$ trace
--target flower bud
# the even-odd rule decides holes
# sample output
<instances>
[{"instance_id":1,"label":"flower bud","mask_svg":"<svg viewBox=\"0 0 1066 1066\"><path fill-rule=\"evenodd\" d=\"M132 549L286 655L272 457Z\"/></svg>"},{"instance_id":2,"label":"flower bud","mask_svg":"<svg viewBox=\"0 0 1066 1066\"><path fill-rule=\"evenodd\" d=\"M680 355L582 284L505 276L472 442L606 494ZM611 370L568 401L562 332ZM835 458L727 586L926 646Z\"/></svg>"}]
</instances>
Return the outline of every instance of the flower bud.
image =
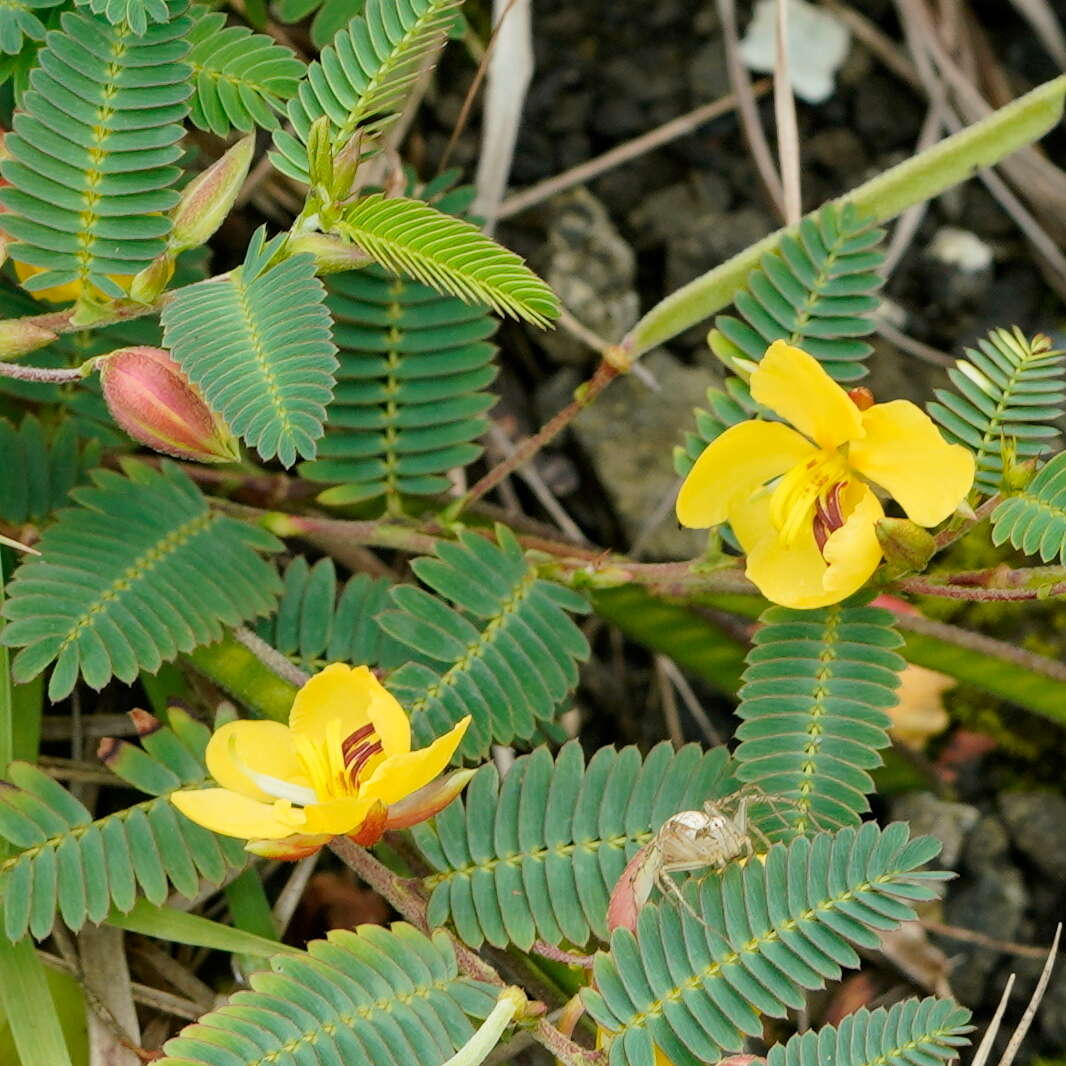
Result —
<instances>
[{"instance_id":1,"label":"flower bud","mask_svg":"<svg viewBox=\"0 0 1066 1066\"><path fill-rule=\"evenodd\" d=\"M155 450L175 457L204 462L233 462L239 459L238 444L223 420L207 406L198 388L189 381L179 365L162 349L146 346L137 346L117 350L96 360L100 373L103 394L112 417L129 436Z\"/></svg>"},{"instance_id":2,"label":"flower bud","mask_svg":"<svg viewBox=\"0 0 1066 1066\"><path fill-rule=\"evenodd\" d=\"M169 249L173 255L204 244L218 228L232 207L248 172L255 144L255 136L249 135L238 142L213 164L191 181L184 189L179 202L172 212L173 226L169 241Z\"/></svg>"},{"instance_id":3,"label":"flower bud","mask_svg":"<svg viewBox=\"0 0 1066 1066\"><path fill-rule=\"evenodd\" d=\"M173 253L165 253L156 258L145 268L133 277L129 292L130 298L138 303L151 304L160 296L173 276L175 268L175 261Z\"/></svg>"},{"instance_id":4,"label":"flower bud","mask_svg":"<svg viewBox=\"0 0 1066 1066\"><path fill-rule=\"evenodd\" d=\"M286 254L290 256L304 252L308 252L314 256L317 274L327 274L362 268L373 261L361 248L337 236L314 232L305 232L292 235L286 243Z\"/></svg>"},{"instance_id":5,"label":"flower bud","mask_svg":"<svg viewBox=\"0 0 1066 1066\"><path fill-rule=\"evenodd\" d=\"M876 522L875 531L889 566L899 573L923 571L937 549L934 537L924 528L907 519L884 517Z\"/></svg>"},{"instance_id":6,"label":"flower bud","mask_svg":"<svg viewBox=\"0 0 1066 1066\"><path fill-rule=\"evenodd\" d=\"M12 359L46 346L57 339L57 335L51 331L28 322L17 319L0 321L0 359Z\"/></svg>"}]
</instances>

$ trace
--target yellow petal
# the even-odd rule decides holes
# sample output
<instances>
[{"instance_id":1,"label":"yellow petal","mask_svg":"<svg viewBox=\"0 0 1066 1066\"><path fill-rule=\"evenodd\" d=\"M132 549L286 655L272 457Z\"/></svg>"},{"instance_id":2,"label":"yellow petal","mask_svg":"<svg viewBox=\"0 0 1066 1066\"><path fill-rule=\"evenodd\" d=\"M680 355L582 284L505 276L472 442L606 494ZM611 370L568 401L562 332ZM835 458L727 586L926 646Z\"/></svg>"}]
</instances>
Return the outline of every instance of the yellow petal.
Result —
<instances>
[{"instance_id":1,"label":"yellow petal","mask_svg":"<svg viewBox=\"0 0 1066 1066\"><path fill-rule=\"evenodd\" d=\"M223 787L263 802L272 803L274 797L257 786L241 768L305 786L309 784L296 754L289 729L279 721L239 720L222 725L212 736L206 751L206 763L208 771L217 783Z\"/></svg>"},{"instance_id":2,"label":"yellow petal","mask_svg":"<svg viewBox=\"0 0 1066 1066\"><path fill-rule=\"evenodd\" d=\"M371 675L372 686L370 701L367 712L381 743L384 754L388 757L409 752L411 747L411 736L408 716L396 699Z\"/></svg>"},{"instance_id":3,"label":"yellow petal","mask_svg":"<svg viewBox=\"0 0 1066 1066\"><path fill-rule=\"evenodd\" d=\"M289 728L315 742L324 742L330 721L340 721L342 740L369 722L368 709L373 698L380 686L367 666L351 667L343 663L333 663L311 678L297 693L290 712Z\"/></svg>"},{"instance_id":4,"label":"yellow petal","mask_svg":"<svg viewBox=\"0 0 1066 1066\"><path fill-rule=\"evenodd\" d=\"M898 400L873 406L862 414L865 437L853 442L849 450L849 464L858 472L884 488L898 501L910 519L921 526L934 526L951 515L970 490L974 479L975 465L972 453L964 445L947 443L929 416L909 401Z\"/></svg>"},{"instance_id":5,"label":"yellow petal","mask_svg":"<svg viewBox=\"0 0 1066 1066\"><path fill-rule=\"evenodd\" d=\"M426 748L390 758L381 763L360 790L360 796L379 799L388 806L417 791L437 777L446 768L464 735L471 719L468 715L449 732L436 740Z\"/></svg>"},{"instance_id":6,"label":"yellow petal","mask_svg":"<svg viewBox=\"0 0 1066 1066\"><path fill-rule=\"evenodd\" d=\"M822 551L829 565L822 585L833 598L826 602L836 602L849 596L863 586L875 571L882 557L882 549L876 534L876 523L884 514L881 504L868 486L854 480L843 492L841 502L846 519L844 526L830 534Z\"/></svg>"},{"instance_id":7,"label":"yellow petal","mask_svg":"<svg viewBox=\"0 0 1066 1066\"><path fill-rule=\"evenodd\" d=\"M198 790L181 790L170 795L174 806L189 819L216 833L246 839L280 839L300 831L304 825L304 812L283 802L265 803L222 787Z\"/></svg>"},{"instance_id":8,"label":"yellow petal","mask_svg":"<svg viewBox=\"0 0 1066 1066\"><path fill-rule=\"evenodd\" d=\"M756 401L773 411L823 448L831 449L863 435L863 425L859 409L842 388L828 375L819 362L807 353L783 341L775 341L769 348L750 378L751 394Z\"/></svg>"},{"instance_id":9,"label":"yellow petal","mask_svg":"<svg viewBox=\"0 0 1066 1066\"><path fill-rule=\"evenodd\" d=\"M813 447L792 429L779 423L754 420L731 427L710 443L697 460L681 487L676 506L677 516L682 525L694 528L712 527L725 521L733 500L748 496L761 485L796 465L813 453Z\"/></svg>"},{"instance_id":10,"label":"yellow petal","mask_svg":"<svg viewBox=\"0 0 1066 1066\"><path fill-rule=\"evenodd\" d=\"M735 507L729 515L733 530L748 556L746 574L768 600L790 608L811 609L839 602L861 587L874 572L881 558L881 551L874 525L883 512L876 498L866 485L854 481L843 491L841 502L846 519L845 525L830 535L825 544L825 559L819 550L810 523L801 528L790 545L784 543L770 517L770 494L764 494Z\"/></svg>"},{"instance_id":11,"label":"yellow petal","mask_svg":"<svg viewBox=\"0 0 1066 1066\"><path fill-rule=\"evenodd\" d=\"M305 808L306 821L305 830L311 834L326 834L330 836L345 835L353 832L359 828L374 804L374 799L362 796L349 796L332 800Z\"/></svg>"},{"instance_id":12,"label":"yellow petal","mask_svg":"<svg viewBox=\"0 0 1066 1066\"><path fill-rule=\"evenodd\" d=\"M746 575L771 602L793 608L810 608L834 601L832 597L827 599L822 582L827 566L818 549L810 524L799 530L791 544L786 547L770 517L770 493L764 493L748 501L734 506L729 517L734 532L747 555Z\"/></svg>"}]
</instances>

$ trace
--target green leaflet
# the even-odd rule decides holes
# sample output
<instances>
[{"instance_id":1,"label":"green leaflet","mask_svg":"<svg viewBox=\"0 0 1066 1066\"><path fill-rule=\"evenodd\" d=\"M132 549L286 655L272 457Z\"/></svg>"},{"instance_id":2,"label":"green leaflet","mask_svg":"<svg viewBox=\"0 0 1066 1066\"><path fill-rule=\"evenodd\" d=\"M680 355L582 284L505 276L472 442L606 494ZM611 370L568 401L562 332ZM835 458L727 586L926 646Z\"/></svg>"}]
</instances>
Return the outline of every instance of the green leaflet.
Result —
<instances>
[{"instance_id":1,"label":"green leaflet","mask_svg":"<svg viewBox=\"0 0 1066 1066\"><path fill-rule=\"evenodd\" d=\"M278 130L274 133L275 150L270 156L277 169L300 181L308 181L307 141L311 125L324 114L330 119L333 148L340 149L360 127L368 133L379 133L395 119L410 87L422 69L442 47L460 0L367 0L363 14L353 18L322 51L319 59L310 65L296 97L288 103L287 114L294 131Z\"/></svg>"},{"instance_id":2,"label":"green leaflet","mask_svg":"<svg viewBox=\"0 0 1066 1066\"><path fill-rule=\"evenodd\" d=\"M808 1066L811 1062L832 1063L836 1066L879 1066L887 1062L921 1066L954 1059L970 1041L964 1035L974 1027L969 1024L970 1012L951 1000L930 997L921 1000L910 999L871 1011L863 1007L846 1016L837 1027L827 1026L795 1035L785 1043L772 1046L767 1053L767 1066Z\"/></svg>"},{"instance_id":3,"label":"green leaflet","mask_svg":"<svg viewBox=\"0 0 1066 1066\"><path fill-rule=\"evenodd\" d=\"M561 313L558 301L551 289L528 268L519 256L498 244L467 221L448 216L422 201L376 193L363 197L345 211L335 230L366 252L390 272L408 275L427 285L473 304L489 304L495 311L545 328Z\"/></svg>"},{"instance_id":4,"label":"green leaflet","mask_svg":"<svg viewBox=\"0 0 1066 1066\"><path fill-rule=\"evenodd\" d=\"M433 926L450 920L462 940L475 947L486 941L500 948L512 943L527 951L537 938L555 946L565 940L581 947L593 936L605 941L608 897L630 858L670 816L727 794L735 787L730 759L724 746L705 752L693 743L675 753L668 741L656 745L643 760L635 747L600 749L586 766L579 743L567 742L554 760L546 747L518 758L502 781L491 763L478 771L463 795L432 821L413 828L415 842L437 872L425 879L431 894L428 915Z\"/></svg>"},{"instance_id":5,"label":"green leaflet","mask_svg":"<svg viewBox=\"0 0 1066 1066\"><path fill-rule=\"evenodd\" d=\"M740 692L737 758L739 779L785 800L778 813L787 826L770 835L783 839L857 823L868 808L866 797L875 788L868 771L882 765L879 750L889 745L887 711L897 704L896 690L905 660L894 651L904 642L893 626L891 612L877 607L840 604L816 610L799 611L774 606L762 613Z\"/></svg>"},{"instance_id":6,"label":"green leaflet","mask_svg":"<svg viewBox=\"0 0 1066 1066\"><path fill-rule=\"evenodd\" d=\"M28 933L39 940L48 935L57 914L75 932L88 921L99 923L115 912L130 913L142 895L150 904L162 905L172 888L188 898L196 897L202 880L217 886L248 863L241 841L213 834L185 818L169 803L169 793L184 786L202 784L206 774L202 759L208 731L180 710L171 711L171 727L162 727L142 738L144 747L114 741L103 756L108 766L131 785L156 797L95 820L87 809L63 787L28 763L12 763L12 786L0 786L0 835L18 850L0 863L0 899L3 905L3 935L16 942Z\"/></svg>"},{"instance_id":7,"label":"green leaflet","mask_svg":"<svg viewBox=\"0 0 1066 1066\"><path fill-rule=\"evenodd\" d=\"M6 158L0 170L12 187L0 191L0 201L7 210L3 228L20 243L13 251L14 259L43 269L26 284L32 291L69 283L92 286L111 298L123 295L123 282L163 252L171 223L167 212L179 201L171 186L179 176L180 141L191 86L186 63L188 20L182 16L150 27L138 38L125 23L117 26L90 14L67 12L61 18L62 31L50 35L13 122L14 132L5 139ZM184 0L171 0L170 13L180 15Z\"/></svg>"},{"instance_id":8,"label":"green leaflet","mask_svg":"<svg viewBox=\"0 0 1066 1066\"><path fill-rule=\"evenodd\" d=\"M276 114L295 93L304 65L291 51L264 34L255 34L243 26L226 26L226 14L195 8L197 19L187 37L192 47L188 57L195 79L190 118L197 127L225 138L234 128L247 133L257 126L274 130L279 124Z\"/></svg>"},{"instance_id":9,"label":"green leaflet","mask_svg":"<svg viewBox=\"0 0 1066 1066\"><path fill-rule=\"evenodd\" d=\"M26 38L35 41L43 41L46 30L45 23L33 12L55 7L64 0L10 0L0 8L0 52L10 56L17 56L21 50Z\"/></svg>"},{"instance_id":10,"label":"green leaflet","mask_svg":"<svg viewBox=\"0 0 1066 1066\"><path fill-rule=\"evenodd\" d=\"M97 15L101 15L111 24L121 27L128 27L133 34L139 37L145 34L149 24L165 23L171 17L166 0L76 0L77 6L87 8Z\"/></svg>"},{"instance_id":11,"label":"green leaflet","mask_svg":"<svg viewBox=\"0 0 1066 1066\"><path fill-rule=\"evenodd\" d=\"M454 297L373 266L330 276L327 303L334 319L334 339L340 348L338 384L317 460L300 466L300 475L313 481L339 482L319 495L320 502L333 506L381 498L386 511L402 510L404 496L434 495L448 488L447 470L472 463L482 452L478 439L489 425L484 414L495 400L488 388L495 376L493 334L497 326L487 308L469 305ZM447 172L421 189L411 181L408 190L447 214L464 215L474 192L471 186L452 188L455 175Z\"/></svg>"},{"instance_id":12,"label":"green leaflet","mask_svg":"<svg viewBox=\"0 0 1066 1066\"><path fill-rule=\"evenodd\" d=\"M17 525L32 520L41 522L69 500L70 489L84 480L86 470L98 462L99 447L79 442L77 423L68 419L47 431L33 414L23 417L17 428L5 419L0 419L0 519Z\"/></svg>"},{"instance_id":13,"label":"green leaflet","mask_svg":"<svg viewBox=\"0 0 1066 1066\"><path fill-rule=\"evenodd\" d=\"M852 205L830 203L802 221L795 235L785 233L776 249L764 255L733 300L739 317L719 315L709 339L712 349L726 361L739 357L758 362L771 342L786 339L818 359L833 378L846 383L866 375L864 362L873 349L863 338L876 329L872 316L879 304L878 292L884 281L878 271L885 258L879 247L885 235Z\"/></svg>"},{"instance_id":14,"label":"green leaflet","mask_svg":"<svg viewBox=\"0 0 1066 1066\"><path fill-rule=\"evenodd\" d=\"M324 504L341 505L379 498L396 508L403 496L435 495L447 489L447 470L473 462L483 451L477 441L487 427L485 413L495 400L488 388L497 373L493 364L495 348L489 339L497 327L493 318L483 310L420 284L389 275L378 267L331 276L327 303L334 318L334 338L340 349L338 383L317 460L299 466L301 476L313 481L338 483L318 496Z\"/></svg>"},{"instance_id":15,"label":"green leaflet","mask_svg":"<svg viewBox=\"0 0 1066 1066\"><path fill-rule=\"evenodd\" d=\"M393 584L386 578L371 579L366 573L353 576L339 590L335 565L328 555L309 567L305 556L296 556L285 570L283 589L276 613L258 625L258 635L310 673L316 672L329 663L339 661L391 670L412 658L410 649L384 632L377 619L379 613L392 605L389 592Z\"/></svg>"},{"instance_id":16,"label":"green leaflet","mask_svg":"<svg viewBox=\"0 0 1066 1066\"><path fill-rule=\"evenodd\" d=\"M207 403L225 419L233 431L267 459L277 456L282 465L292 466L298 456L313 457L332 394L336 365L324 289L317 277L311 255L297 255L269 267L283 237L267 242L261 228L250 242L244 265L223 277L178 290L162 311L165 345L202 392Z\"/></svg>"},{"instance_id":17,"label":"green leaflet","mask_svg":"<svg viewBox=\"0 0 1066 1066\"><path fill-rule=\"evenodd\" d=\"M159 1066L217 1066L239 1062L244 1066L266 1066L282 1060L290 1066L318 1066L325 1062L359 1066L440 1066L468 1041L475 1031L469 1017L484 1018L496 1004L496 987L459 976L454 950L443 933L428 938L406 923L397 922L388 929L365 924L356 931L334 930L326 939L310 943L307 953L275 955L270 970L251 975L252 990L239 992L229 1004L211 1012L167 1042Z\"/></svg>"},{"instance_id":18,"label":"green leaflet","mask_svg":"<svg viewBox=\"0 0 1066 1066\"><path fill-rule=\"evenodd\" d=\"M1057 455L1044 465L1026 488L998 505L992 515L992 539L994 544L999 545L1009 540L1013 546L1029 555L1038 555L1044 563L1056 558L1066 563L1066 451Z\"/></svg>"},{"instance_id":19,"label":"green leaflet","mask_svg":"<svg viewBox=\"0 0 1066 1066\"><path fill-rule=\"evenodd\" d=\"M1032 460L1049 450L1059 433L1053 424L1062 414L1066 391L1063 380L1063 350L1053 349L1046 335L1028 340L1016 326L1013 330L997 329L977 342L977 348L966 349L966 357L947 372L955 391L935 389L937 401L927 405L931 415L948 433L949 437L968 446L975 454L977 470L975 486L987 496L999 491L1004 470L1004 450L1010 450L1016 462Z\"/></svg>"},{"instance_id":20,"label":"green leaflet","mask_svg":"<svg viewBox=\"0 0 1066 1066\"><path fill-rule=\"evenodd\" d=\"M387 634L408 647L407 662L387 678L387 685L410 715L413 735L423 745L448 731L467 714L473 718L458 753L464 758L484 758L491 744L533 739L540 724L554 717L560 704L578 684L577 662L590 654L586 639L567 613L587 610L585 599L576 593L537 576L511 531L498 525L496 545L474 532L462 532L457 543L439 541L435 557L416 558L411 568L438 596L406 584L395 587L390 594L396 609L379 614L378 623Z\"/></svg>"},{"instance_id":21,"label":"green leaflet","mask_svg":"<svg viewBox=\"0 0 1066 1066\"><path fill-rule=\"evenodd\" d=\"M155 672L163 662L221 637L224 625L234 625L270 610L280 585L275 570L257 554L277 550L280 542L263 530L211 512L203 495L176 465L165 462L158 471L136 461L126 462L126 477L104 469L92 472L93 485L71 491L77 506L65 509L46 530L38 546L42 554L24 562L17 571L3 615L9 621L0 637L5 646L22 648L13 664L16 680L27 681L55 661L48 692L54 701L68 695L79 676L99 690L114 676L130 684L140 671Z\"/></svg>"},{"instance_id":22,"label":"green leaflet","mask_svg":"<svg viewBox=\"0 0 1066 1066\"><path fill-rule=\"evenodd\" d=\"M613 932L609 951L597 955L594 969L595 987L581 993L587 1009L608 1037L609 1066L653 1066L655 1045L677 1066L714 1062L742 1048L745 1035L762 1035L762 1014L780 1018L804 1003L804 991L820 989L860 962L852 944L876 950L880 934L914 918L913 904L937 897L939 881L951 876L919 869L939 852L940 843L929 836L909 841L907 826L896 822L882 830L874 822L773 846L763 860L729 865L724 872L690 879L682 891L699 920L671 899L642 908L635 936L624 928Z\"/></svg>"}]
</instances>

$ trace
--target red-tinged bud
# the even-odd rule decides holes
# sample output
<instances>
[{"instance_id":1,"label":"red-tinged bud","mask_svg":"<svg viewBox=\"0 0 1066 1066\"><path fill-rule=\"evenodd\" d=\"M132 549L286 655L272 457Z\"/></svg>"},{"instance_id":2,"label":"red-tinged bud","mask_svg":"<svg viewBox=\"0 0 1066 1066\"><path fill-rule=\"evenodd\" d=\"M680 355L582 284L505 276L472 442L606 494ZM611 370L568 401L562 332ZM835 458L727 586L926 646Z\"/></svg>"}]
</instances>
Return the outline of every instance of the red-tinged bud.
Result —
<instances>
[{"instance_id":1,"label":"red-tinged bud","mask_svg":"<svg viewBox=\"0 0 1066 1066\"><path fill-rule=\"evenodd\" d=\"M0 321L0 359L13 359L48 345L57 339L57 335L51 331L18 319ZM0 257L0 265L4 262Z\"/></svg>"},{"instance_id":2,"label":"red-tinged bud","mask_svg":"<svg viewBox=\"0 0 1066 1066\"><path fill-rule=\"evenodd\" d=\"M623 871L610 896L607 913L607 928L612 931L619 927L635 932L640 911L650 896L656 880L658 855L650 845L645 845L635 853Z\"/></svg>"},{"instance_id":3,"label":"red-tinged bud","mask_svg":"<svg viewBox=\"0 0 1066 1066\"><path fill-rule=\"evenodd\" d=\"M339 237L317 232L304 232L291 236L286 244L286 254L290 256L305 252L314 255L317 274L328 274L357 269L367 266L373 260L361 248Z\"/></svg>"},{"instance_id":4,"label":"red-tinged bud","mask_svg":"<svg viewBox=\"0 0 1066 1066\"><path fill-rule=\"evenodd\" d=\"M204 244L218 228L231 209L247 175L254 149L255 135L249 135L238 142L213 164L191 181L183 190L180 201L172 212L173 226L169 240L169 250L174 254Z\"/></svg>"},{"instance_id":5,"label":"red-tinged bud","mask_svg":"<svg viewBox=\"0 0 1066 1066\"><path fill-rule=\"evenodd\" d=\"M460 793L475 773L475 769L462 769L438 778L389 807L384 828L388 830L409 828L434 816L450 804Z\"/></svg>"},{"instance_id":6,"label":"red-tinged bud","mask_svg":"<svg viewBox=\"0 0 1066 1066\"><path fill-rule=\"evenodd\" d=\"M112 417L129 436L155 450L174 457L210 463L238 461L239 445L226 425L206 404L198 388L189 381L179 365L164 350L147 346L137 346L118 350L95 360L100 373L103 393Z\"/></svg>"},{"instance_id":7,"label":"red-tinged bud","mask_svg":"<svg viewBox=\"0 0 1066 1066\"><path fill-rule=\"evenodd\" d=\"M889 566L895 573L922 572L937 549L935 539L926 529L907 519L888 517L883 517L876 522L875 531Z\"/></svg>"},{"instance_id":8,"label":"red-tinged bud","mask_svg":"<svg viewBox=\"0 0 1066 1066\"><path fill-rule=\"evenodd\" d=\"M251 853L265 858L283 861L297 861L316 853L332 839L329 835L295 834L289 837L273 840L251 840L245 846L245 850Z\"/></svg>"}]
</instances>

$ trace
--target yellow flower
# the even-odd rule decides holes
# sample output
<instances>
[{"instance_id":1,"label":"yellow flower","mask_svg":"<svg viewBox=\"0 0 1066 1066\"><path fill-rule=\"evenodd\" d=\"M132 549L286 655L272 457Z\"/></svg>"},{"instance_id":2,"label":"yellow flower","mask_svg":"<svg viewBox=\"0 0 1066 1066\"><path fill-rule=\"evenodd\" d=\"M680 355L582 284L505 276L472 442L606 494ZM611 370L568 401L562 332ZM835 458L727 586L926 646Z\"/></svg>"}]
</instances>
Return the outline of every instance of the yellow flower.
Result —
<instances>
[{"instance_id":1,"label":"yellow flower","mask_svg":"<svg viewBox=\"0 0 1066 1066\"><path fill-rule=\"evenodd\" d=\"M751 375L752 398L792 425L754 420L728 428L705 449L682 485L677 503L678 520L687 527L704 528L728 521L747 556L747 576L770 601L793 608L814 608L840 601L859 589L873 574L883 555L875 530L884 509L867 480L887 491L917 525L932 527L949 517L968 493L976 471L973 456L964 446L946 443L929 417L912 403L900 400L874 405L855 399L834 382L810 354L777 340Z\"/></svg>"},{"instance_id":2,"label":"yellow flower","mask_svg":"<svg viewBox=\"0 0 1066 1066\"><path fill-rule=\"evenodd\" d=\"M180 812L211 831L248 840L247 850L270 857L296 859L312 853L336 836L345 835L364 845L374 843L386 829L404 828L432 816L454 799L474 773L464 769L441 779L469 724L469 716L425 749L412 751L408 715L366 667L334 663L309 680L296 695L287 726L277 721L241 720L222 725L211 738L206 751L207 770L221 787L176 792L171 798Z\"/></svg>"}]
</instances>

